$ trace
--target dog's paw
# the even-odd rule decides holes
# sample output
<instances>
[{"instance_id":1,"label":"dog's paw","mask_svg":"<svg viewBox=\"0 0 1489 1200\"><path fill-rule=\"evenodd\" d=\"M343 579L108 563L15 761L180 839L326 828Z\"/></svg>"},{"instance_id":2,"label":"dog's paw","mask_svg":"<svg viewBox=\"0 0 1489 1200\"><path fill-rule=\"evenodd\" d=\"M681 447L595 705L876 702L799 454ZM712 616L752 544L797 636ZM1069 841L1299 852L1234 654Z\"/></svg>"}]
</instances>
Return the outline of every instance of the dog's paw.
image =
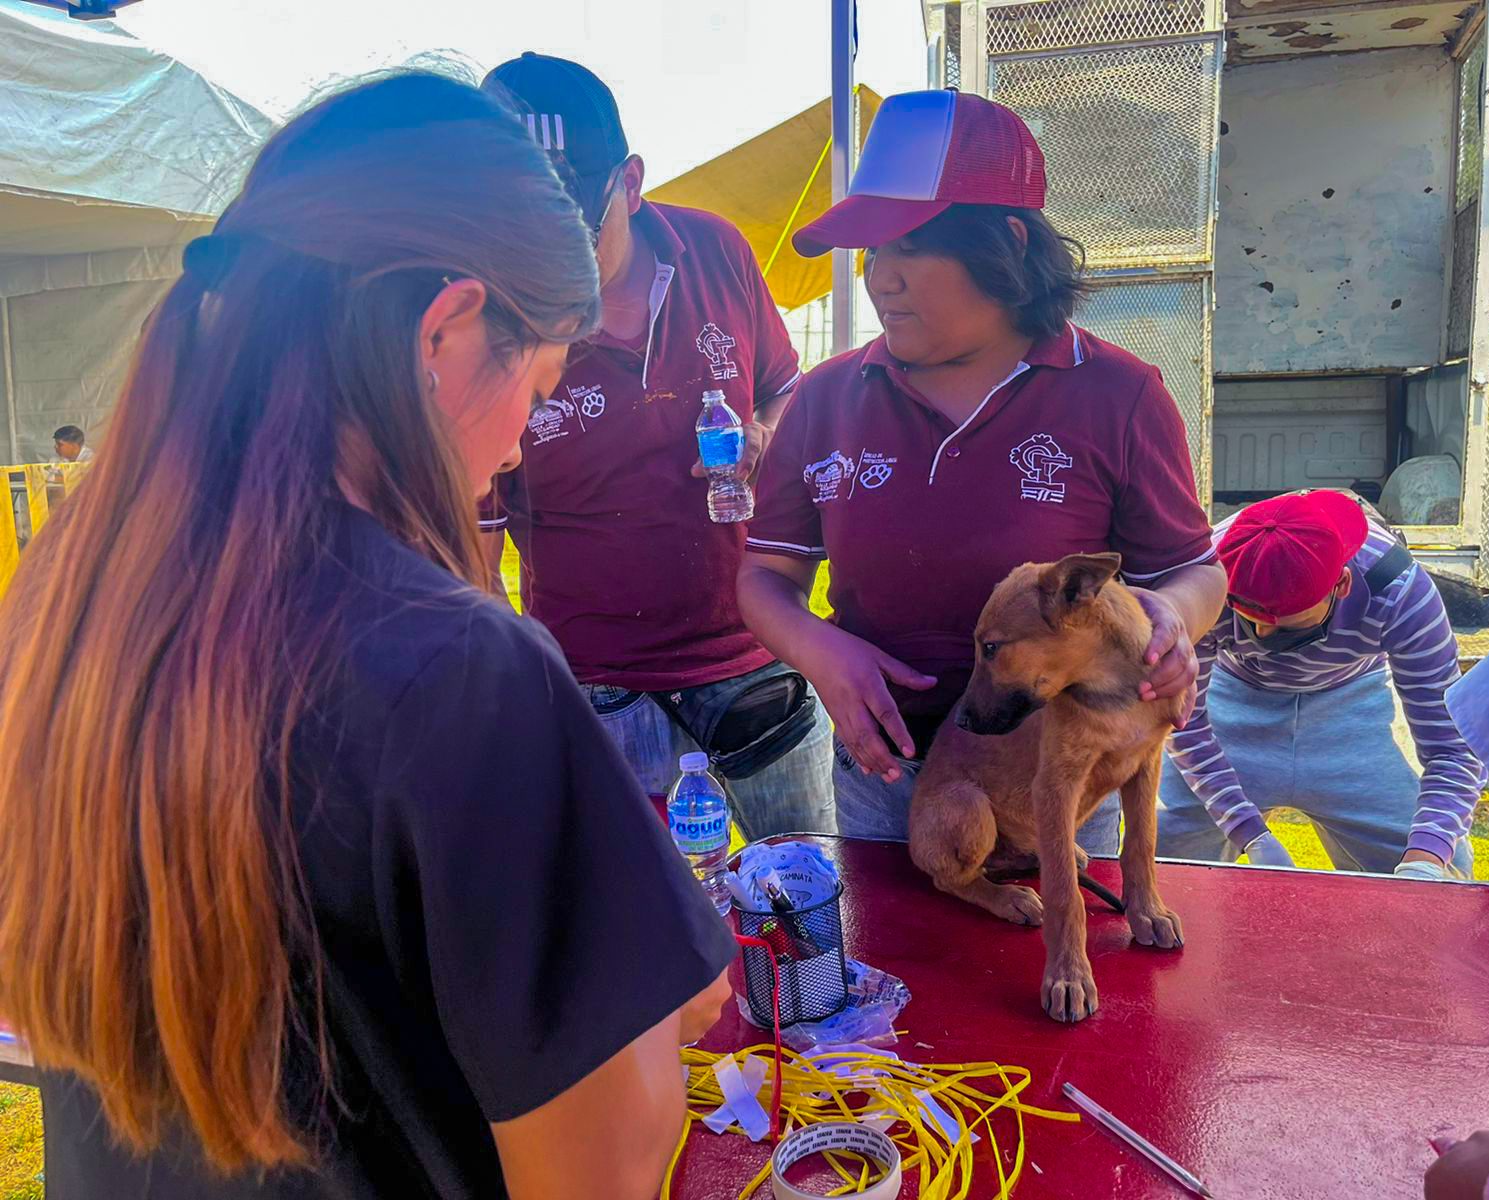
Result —
<instances>
[{"instance_id":1,"label":"dog's paw","mask_svg":"<svg viewBox=\"0 0 1489 1200\"><path fill-rule=\"evenodd\" d=\"M1142 945L1165 949L1178 949L1183 947L1182 925L1179 916L1158 901L1151 904L1138 906L1128 904L1126 915L1135 940Z\"/></svg>"},{"instance_id":2,"label":"dog's paw","mask_svg":"<svg viewBox=\"0 0 1489 1200\"><path fill-rule=\"evenodd\" d=\"M1003 885L999 890L993 902L993 913L1001 918L1016 924L1027 926L1040 926L1043 921L1043 903L1039 894L1027 887L1015 885Z\"/></svg>"},{"instance_id":3,"label":"dog's paw","mask_svg":"<svg viewBox=\"0 0 1489 1200\"><path fill-rule=\"evenodd\" d=\"M1041 998L1046 1014L1058 1021L1072 1023L1085 1019L1096 1012L1098 1005L1098 993L1089 964L1083 961L1063 968L1055 967L1047 968L1041 986Z\"/></svg>"},{"instance_id":4,"label":"dog's paw","mask_svg":"<svg viewBox=\"0 0 1489 1200\"><path fill-rule=\"evenodd\" d=\"M1078 844L1074 848L1076 866L1078 871L1085 871L1089 864L1089 854L1082 848Z\"/></svg>"}]
</instances>

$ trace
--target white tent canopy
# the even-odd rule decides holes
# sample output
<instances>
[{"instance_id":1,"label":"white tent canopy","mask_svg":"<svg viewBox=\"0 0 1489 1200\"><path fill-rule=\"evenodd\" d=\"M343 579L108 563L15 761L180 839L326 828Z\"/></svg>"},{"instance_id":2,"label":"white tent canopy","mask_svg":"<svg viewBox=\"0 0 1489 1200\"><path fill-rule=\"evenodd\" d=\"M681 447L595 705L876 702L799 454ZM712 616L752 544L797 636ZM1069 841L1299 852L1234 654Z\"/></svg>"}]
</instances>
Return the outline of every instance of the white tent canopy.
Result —
<instances>
[{"instance_id":1,"label":"white tent canopy","mask_svg":"<svg viewBox=\"0 0 1489 1200\"><path fill-rule=\"evenodd\" d=\"M99 443L139 327L179 270L180 246L210 226L273 123L269 117L179 62L149 48L111 22L81 23L17 0L0 0L0 393L8 425L0 434L10 462L43 460L51 454L51 431L62 424L77 424Z\"/></svg>"}]
</instances>

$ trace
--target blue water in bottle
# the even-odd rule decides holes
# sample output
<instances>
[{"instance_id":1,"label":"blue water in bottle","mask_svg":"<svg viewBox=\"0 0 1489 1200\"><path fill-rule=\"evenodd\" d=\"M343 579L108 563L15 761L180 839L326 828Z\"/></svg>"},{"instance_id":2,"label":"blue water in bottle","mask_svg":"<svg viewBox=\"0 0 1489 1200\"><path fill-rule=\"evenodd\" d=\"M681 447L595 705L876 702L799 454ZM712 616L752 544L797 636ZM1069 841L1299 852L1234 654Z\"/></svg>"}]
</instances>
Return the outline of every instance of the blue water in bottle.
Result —
<instances>
[{"instance_id":1,"label":"blue water in bottle","mask_svg":"<svg viewBox=\"0 0 1489 1200\"><path fill-rule=\"evenodd\" d=\"M727 796L721 784L710 774L708 754L695 752L682 755L679 761L680 775L669 793L667 805L669 830L678 849L688 860L705 891L722 915L730 909L730 896L722 877L728 855L730 824Z\"/></svg>"},{"instance_id":2,"label":"blue water in bottle","mask_svg":"<svg viewBox=\"0 0 1489 1200\"><path fill-rule=\"evenodd\" d=\"M710 390L702 394L703 408L695 427L701 460L709 478L708 507L710 519L716 523L730 523L750 520L754 511L754 497L747 482L736 477L736 469L742 457L745 442L742 423L738 415L726 402L722 391Z\"/></svg>"}]
</instances>

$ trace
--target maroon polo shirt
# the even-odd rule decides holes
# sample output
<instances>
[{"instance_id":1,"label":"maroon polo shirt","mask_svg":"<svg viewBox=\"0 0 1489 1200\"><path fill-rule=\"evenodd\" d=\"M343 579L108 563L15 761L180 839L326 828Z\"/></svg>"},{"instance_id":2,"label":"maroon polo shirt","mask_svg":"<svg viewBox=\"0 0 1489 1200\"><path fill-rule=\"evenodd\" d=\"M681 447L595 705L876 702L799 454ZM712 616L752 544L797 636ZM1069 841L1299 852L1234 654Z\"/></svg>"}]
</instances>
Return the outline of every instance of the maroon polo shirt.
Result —
<instances>
[{"instance_id":1,"label":"maroon polo shirt","mask_svg":"<svg viewBox=\"0 0 1489 1200\"><path fill-rule=\"evenodd\" d=\"M830 600L839 626L939 680L932 692L895 694L906 717L932 718L949 712L970 677L976 621L993 587L1017 565L1082 552L1118 550L1127 581L1147 585L1179 566L1213 560L1208 522L1196 496L1184 425L1157 369L1071 325L1062 334L1036 344L1023 362L959 428L921 396L881 339L812 370L799 385L766 456L747 545L752 552L831 560Z\"/></svg>"},{"instance_id":2,"label":"maroon polo shirt","mask_svg":"<svg viewBox=\"0 0 1489 1200\"><path fill-rule=\"evenodd\" d=\"M521 555L523 607L553 632L579 680L655 692L733 678L773 661L740 619L734 582L745 544L743 525L714 525L707 513L707 482L690 476L698 455L695 427L704 391L718 388L745 423L753 418L755 406L788 391L800 376L798 358L747 241L731 224L709 213L645 202L633 220L641 235L638 250L656 255L648 333L633 346L602 335L577 349L553 398L535 411L522 440L523 465L499 481L499 507L484 527L509 531Z\"/></svg>"}]
</instances>

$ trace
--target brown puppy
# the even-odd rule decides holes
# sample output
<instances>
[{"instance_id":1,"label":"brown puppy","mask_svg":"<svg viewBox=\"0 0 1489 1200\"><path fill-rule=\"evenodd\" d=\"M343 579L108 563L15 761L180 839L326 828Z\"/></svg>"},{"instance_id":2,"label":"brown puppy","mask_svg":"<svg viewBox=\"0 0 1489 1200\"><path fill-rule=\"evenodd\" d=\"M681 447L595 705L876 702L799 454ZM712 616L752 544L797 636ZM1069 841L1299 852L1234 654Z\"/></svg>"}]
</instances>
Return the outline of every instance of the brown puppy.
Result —
<instances>
[{"instance_id":1,"label":"brown puppy","mask_svg":"<svg viewBox=\"0 0 1489 1200\"><path fill-rule=\"evenodd\" d=\"M1144 702L1137 695L1152 625L1135 597L1114 577L1121 564L1120 554L1069 555L1058 563L1021 565L997 586L978 620L974 674L960 703L933 743L914 793L909 825L911 858L940 888L1017 924L1043 924L1047 958L1040 996L1046 1012L1057 1020L1079 1021L1097 1010L1097 992L1085 946L1085 908L1079 893L1076 830L1112 790L1120 788L1126 835L1120 857L1126 915L1137 942L1170 950L1182 946L1181 921L1160 899L1155 878L1156 800L1163 741L1183 707L1183 698ZM1042 891L990 881L986 870L1030 863L1037 854Z\"/></svg>"}]
</instances>

